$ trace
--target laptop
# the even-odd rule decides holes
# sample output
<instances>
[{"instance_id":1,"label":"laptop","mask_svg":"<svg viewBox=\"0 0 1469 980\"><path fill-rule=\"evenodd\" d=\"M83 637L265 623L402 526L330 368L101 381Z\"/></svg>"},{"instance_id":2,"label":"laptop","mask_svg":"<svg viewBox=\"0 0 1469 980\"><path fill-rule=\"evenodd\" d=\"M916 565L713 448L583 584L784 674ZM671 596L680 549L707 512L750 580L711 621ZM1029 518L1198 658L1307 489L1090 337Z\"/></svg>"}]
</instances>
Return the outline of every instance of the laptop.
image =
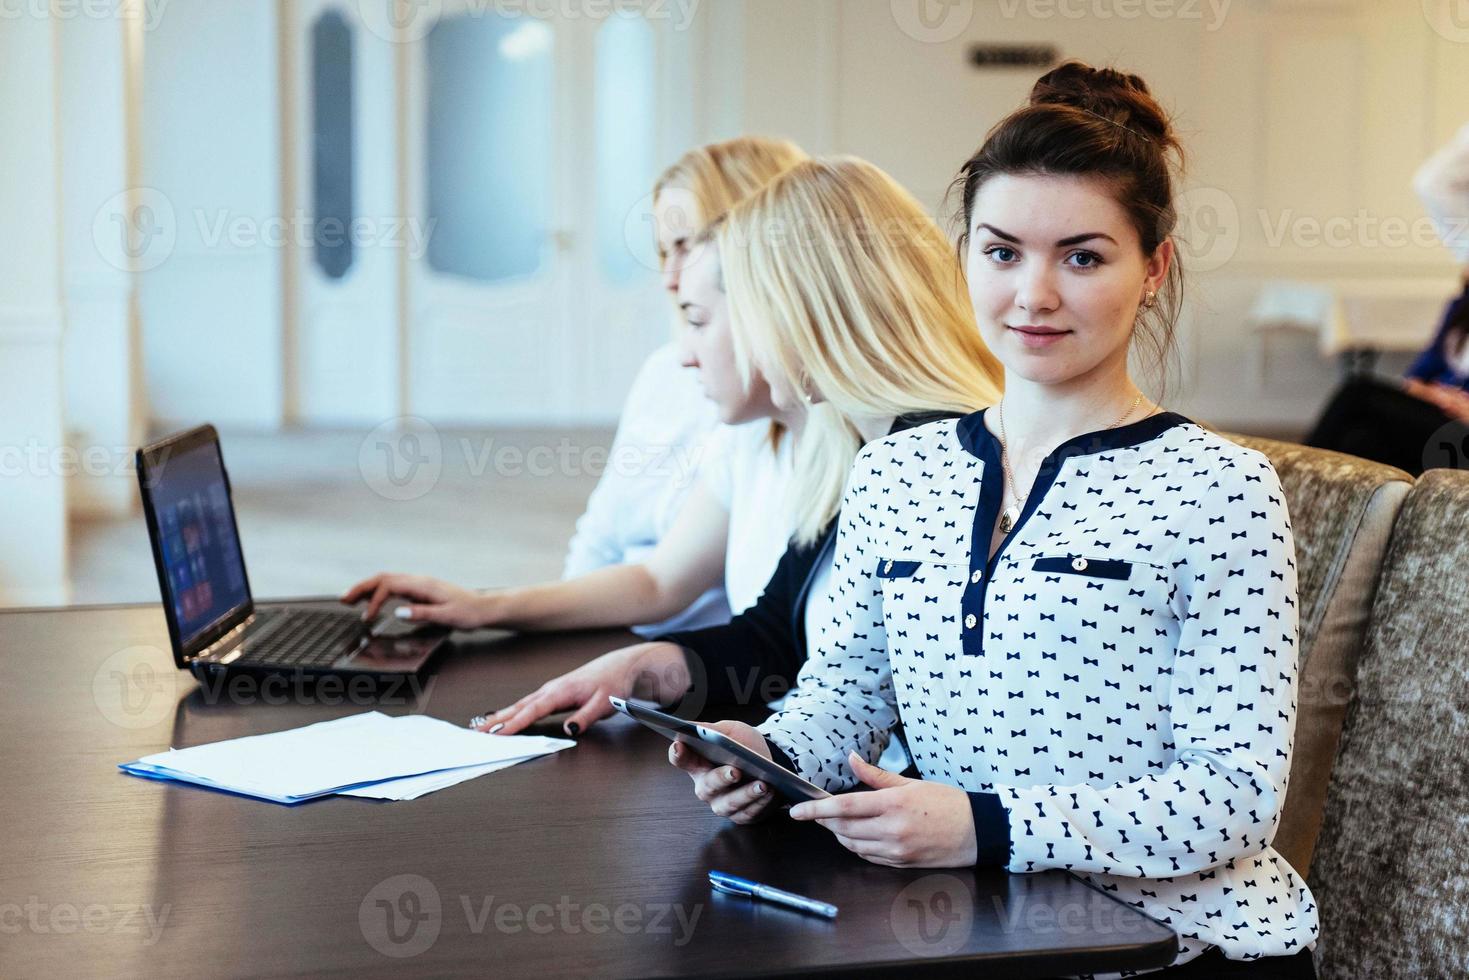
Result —
<instances>
[{"instance_id":1,"label":"laptop","mask_svg":"<svg viewBox=\"0 0 1469 980\"><path fill-rule=\"evenodd\" d=\"M135 463L176 666L189 669L200 682L214 682L233 674L370 675L384 681L400 681L423 672L447 641L446 628L408 628L407 632L374 631L357 612L334 603L316 605L256 604L251 594L232 503L231 490L216 429L205 424L138 449Z\"/></svg>"}]
</instances>

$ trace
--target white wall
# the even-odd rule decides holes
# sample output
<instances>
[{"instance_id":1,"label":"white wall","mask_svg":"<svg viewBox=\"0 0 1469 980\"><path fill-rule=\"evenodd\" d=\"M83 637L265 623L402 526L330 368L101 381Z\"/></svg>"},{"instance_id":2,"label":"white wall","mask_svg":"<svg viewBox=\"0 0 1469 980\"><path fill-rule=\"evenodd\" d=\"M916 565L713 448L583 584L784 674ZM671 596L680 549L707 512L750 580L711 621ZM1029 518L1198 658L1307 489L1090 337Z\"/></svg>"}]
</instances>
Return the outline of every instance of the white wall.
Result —
<instances>
[{"instance_id":1,"label":"white wall","mask_svg":"<svg viewBox=\"0 0 1469 980\"><path fill-rule=\"evenodd\" d=\"M136 99L134 62L140 52L142 25L138 19L73 17L59 22L60 160L63 249L61 258L68 323L64 346L65 414L68 441L80 461L69 482L69 507L74 514L125 514L137 506L138 494L130 453L141 437L135 296L123 238L134 203L130 190L135 184L133 142L136 114L128 99Z\"/></svg>"},{"instance_id":2,"label":"white wall","mask_svg":"<svg viewBox=\"0 0 1469 980\"><path fill-rule=\"evenodd\" d=\"M0 133L6 134L5 152L0 155L0 239L5 249L5 272L0 277L0 516L0 605L54 604L66 601L65 457L62 424L61 349L63 326L57 144L57 70L55 21L45 15L9 18L0 32Z\"/></svg>"},{"instance_id":3,"label":"white wall","mask_svg":"<svg viewBox=\"0 0 1469 980\"><path fill-rule=\"evenodd\" d=\"M1127 68L1142 75L1174 114L1190 154L1186 201L1225 206L1218 235L1197 232L1183 254L1194 266L1180 344L1185 369L1170 387L1172 405L1220 425L1305 428L1339 377L1337 366L1321 359L1310 336L1272 341L1269 370L1262 380L1248 370L1256 354L1246 320L1261 282L1281 277L1350 281L1420 279L1429 293L1454 289L1454 269L1447 252L1433 243L1394 245L1382 233L1424 218L1408 184L1418 162L1469 117L1469 36L1434 31L1417 3L1381 3L1370 0L1213 0L1137 3L1126 0L963 0L929 7L954 19L925 26L907 13L926 0L845 3L840 0L737 0L745 15L737 33L746 70L729 99L741 105L743 129L789 136L814 149L858 154L882 165L929 206L939 209L951 176L997 120L1024 100L1037 69L972 69L964 56L973 42L1053 43L1063 56ZM1343 244L1311 244L1312 220L1350 226ZM1436 324L1422 324L1425 343Z\"/></svg>"},{"instance_id":4,"label":"white wall","mask_svg":"<svg viewBox=\"0 0 1469 980\"><path fill-rule=\"evenodd\" d=\"M142 182L148 190L141 200L153 209L154 232L140 256L140 292L146 386L152 417L177 426L207 420L230 426L273 429L283 417L281 189L277 9L275 3L172 0L145 39Z\"/></svg>"}]
</instances>

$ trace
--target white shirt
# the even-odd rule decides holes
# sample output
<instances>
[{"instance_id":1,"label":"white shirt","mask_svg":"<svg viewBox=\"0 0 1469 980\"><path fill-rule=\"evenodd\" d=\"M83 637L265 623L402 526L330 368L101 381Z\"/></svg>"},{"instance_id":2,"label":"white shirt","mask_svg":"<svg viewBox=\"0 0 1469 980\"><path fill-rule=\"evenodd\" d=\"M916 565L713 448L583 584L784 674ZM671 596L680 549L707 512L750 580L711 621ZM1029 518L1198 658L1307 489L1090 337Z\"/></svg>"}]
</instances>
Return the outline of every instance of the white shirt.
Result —
<instances>
[{"instance_id":1,"label":"white shirt","mask_svg":"<svg viewBox=\"0 0 1469 980\"><path fill-rule=\"evenodd\" d=\"M725 570L725 589L730 610L736 614L753 605L763 591L794 533L793 518L786 494L792 477L792 437L786 433L775 448L770 443L771 422L762 420L735 426L719 426L708 438L700 465L700 478L729 514Z\"/></svg>"},{"instance_id":2,"label":"white shirt","mask_svg":"<svg viewBox=\"0 0 1469 980\"><path fill-rule=\"evenodd\" d=\"M1414 188L1432 219L1444 244L1453 252L1461 265L1469 265L1469 125L1464 125L1451 142L1439 150L1421 165L1414 178Z\"/></svg>"},{"instance_id":3,"label":"white shirt","mask_svg":"<svg viewBox=\"0 0 1469 980\"><path fill-rule=\"evenodd\" d=\"M812 653L783 709L760 727L806 778L832 791L855 785L846 752L877 758L900 715L910 754L924 777L997 798L1008 819L1010 872L1064 868L1173 928L1180 938L1179 964L1216 945L1233 960L1293 954L1318 936L1316 904L1303 879L1270 847L1287 789L1296 707L1296 567L1288 514L1277 476L1266 459L1172 414L1069 440L1044 463L1019 524L992 560L987 551L1002 495L998 443L978 414L908 430L868 445L855 463L841 515L832 575L837 612L812 639Z\"/></svg>"},{"instance_id":4,"label":"white shirt","mask_svg":"<svg viewBox=\"0 0 1469 980\"><path fill-rule=\"evenodd\" d=\"M686 496L695 483L704 440L717 424L716 407L705 397L693 371L681 366L675 345L670 343L654 351L643 364L628 394L605 469L578 523L565 560L563 578L571 578L611 565L636 562L646 559L671 527ZM678 629L693 629L728 621L729 611L722 586L708 590L686 609L662 623L633 627L639 633L653 634Z\"/></svg>"}]
</instances>

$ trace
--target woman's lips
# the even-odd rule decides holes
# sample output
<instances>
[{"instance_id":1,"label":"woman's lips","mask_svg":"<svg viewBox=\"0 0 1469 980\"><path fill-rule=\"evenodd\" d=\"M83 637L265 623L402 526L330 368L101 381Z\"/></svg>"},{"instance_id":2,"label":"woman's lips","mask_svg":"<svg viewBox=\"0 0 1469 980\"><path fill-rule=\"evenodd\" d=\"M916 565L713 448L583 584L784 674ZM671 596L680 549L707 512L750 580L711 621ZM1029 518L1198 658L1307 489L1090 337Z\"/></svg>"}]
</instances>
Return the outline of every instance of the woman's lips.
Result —
<instances>
[{"instance_id":1,"label":"woman's lips","mask_svg":"<svg viewBox=\"0 0 1469 980\"><path fill-rule=\"evenodd\" d=\"M1024 346L1031 348L1043 348L1053 345L1072 332L1057 328L1028 325L1008 326L1007 329L1013 332Z\"/></svg>"}]
</instances>

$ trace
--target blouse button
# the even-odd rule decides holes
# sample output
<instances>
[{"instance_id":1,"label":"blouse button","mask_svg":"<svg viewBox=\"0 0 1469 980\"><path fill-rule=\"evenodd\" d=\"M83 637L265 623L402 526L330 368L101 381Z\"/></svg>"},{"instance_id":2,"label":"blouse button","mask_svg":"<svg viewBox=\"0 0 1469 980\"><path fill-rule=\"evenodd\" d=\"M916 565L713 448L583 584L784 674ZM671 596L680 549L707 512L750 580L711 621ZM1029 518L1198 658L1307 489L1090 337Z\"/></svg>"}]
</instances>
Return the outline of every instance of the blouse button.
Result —
<instances>
[{"instance_id":1,"label":"blouse button","mask_svg":"<svg viewBox=\"0 0 1469 980\"><path fill-rule=\"evenodd\" d=\"M972 572L971 579L971 583L978 583L982 580L983 574L981 569L977 569Z\"/></svg>"},{"instance_id":2,"label":"blouse button","mask_svg":"<svg viewBox=\"0 0 1469 980\"><path fill-rule=\"evenodd\" d=\"M965 627L971 629L975 627L977 622L977 619L975 615L971 613L966 616L965 621Z\"/></svg>"},{"instance_id":3,"label":"blouse button","mask_svg":"<svg viewBox=\"0 0 1469 980\"><path fill-rule=\"evenodd\" d=\"M891 573L893 566L893 562L890 560L885 563L884 572L887 573Z\"/></svg>"},{"instance_id":4,"label":"blouse button","mask_svg":"<svg viewBox=\"0 0 1469 980\"><path fill-rule=\"evenodd\" d=\"M1078 572L1085 571L1088 566L1086 559L1078 557L1073 560L1072 565L1073 570Z\"/></svg>"}]
</instances>

